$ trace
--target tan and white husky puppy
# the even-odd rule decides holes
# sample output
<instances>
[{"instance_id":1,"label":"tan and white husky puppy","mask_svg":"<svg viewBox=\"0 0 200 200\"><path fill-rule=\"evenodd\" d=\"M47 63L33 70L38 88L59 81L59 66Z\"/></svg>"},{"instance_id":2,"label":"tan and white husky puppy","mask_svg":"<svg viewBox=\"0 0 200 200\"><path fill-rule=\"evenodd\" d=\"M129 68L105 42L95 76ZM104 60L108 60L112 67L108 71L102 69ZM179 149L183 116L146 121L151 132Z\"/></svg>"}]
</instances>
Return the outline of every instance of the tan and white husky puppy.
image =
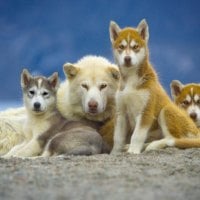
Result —
<instances>
[{"instance_id":1,"label":"tan and white husky puppy","mask_svg":"<svg viewBox=\"0 0 200 200\"><path fill-rule=\"evenodd\" d=\"M114 22L110 22L110 36L115 60L119 67L122 77L121 89L118 92L116 96L117 112L117 117L114 136L114 146L112 152L121 151L124 147L129 126L131 128L132 134L128 151L130 153L138 154L143 150L145 141L151 131L161 130L164 138L153 142L148 145L146 149L147 151L166 147L167 146L174 146L182 148L193 147L200 147L200 133L194 123L183 110L179 109L170 99L159 82L158 77L155 71L149 61L149 53L148 46L149 32L147 22L143 19L136 28L130 28L130 27L122 29Z\"/></svg>"},{"instance_id":2,"label":"tan and white husky puppy","mask_svg":"<svg viewBox=\"0 0 200 200\"><path fill-rule=\"evenodd\" d=\"M38 76L34 77L25 69L21 75L21 87L22 85L24 103L26 110L26 121L24 121L23 132L25 137L25 141L13 147L4 157L8 158L12 156L19 157L29 157L41 155L41 154L45 148L43 156L47 156L63 154L89 155L103 152L104 145L103 141L101 137L97 132L95 124L85 121L70 121L64 118L58 111L56 107L56 95L59 84L58 74L54 73L53 75L48 78L42 76Z\"/></svg>"},{"instance_id":3,"label":"tan and white husky puppy","mask_svg":"<svg viewBox=\"0 0 200 200\"><path fill-rule=\"evenodd\" d=\"M171 94L174 101L176 105L177 105L181 108L183 108L192 119L194 121L198 128L200 128L200 84L195 83L183 84L178 80L173 80L170 85L171 87Z\"/></svg>"}]
</instances>

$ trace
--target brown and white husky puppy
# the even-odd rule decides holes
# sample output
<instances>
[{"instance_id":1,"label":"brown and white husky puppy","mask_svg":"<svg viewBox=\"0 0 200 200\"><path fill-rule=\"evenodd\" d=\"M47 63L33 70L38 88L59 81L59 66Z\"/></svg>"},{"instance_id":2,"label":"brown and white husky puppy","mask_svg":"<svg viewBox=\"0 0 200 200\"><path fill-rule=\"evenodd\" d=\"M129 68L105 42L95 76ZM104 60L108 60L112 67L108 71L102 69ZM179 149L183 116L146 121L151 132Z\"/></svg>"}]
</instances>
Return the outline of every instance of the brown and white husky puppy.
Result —
<instances>
[{"instance_id":1,"label":"brown and white husky puppy","mask_svg":"<svg viewBox=\"0 0 200 200\"><path fill-rule=\"evenodd\" d=\"M173 80L170 85L171 89L171 95L176 105L177 105L181 108L183 108L192 119L194 121L198 128L200 128L200 84L195 83L183 84L178 80Z\"/></svg>"},{"instance_id":2,"label":"brown and white husky puppy","mask_svg":"<svg viewBox=\"0 0 200 200\"><path fill-rule=\"evenodd\" d=\"M195 147L200 147L200 132L192 120L187 116L186 112L176 106L170 99L159 82L158 77L154 69L149 60L149 53L148 46L149 32L146 20L142 20L136 28L127 27L122 29L114 22L110 22L110 36L115 60L119 67L122 78L121 88L116 95L117 113L117 117L114 136L114 146L112 152L120 151L123 149L128 131L129 126L132 130L132 134L129 147L127 152L136 154L141 153L144 147L144 143L150 132L157 130L161 131L164 138L160 140L154 141L147 146L146 151L161 148L168 146L174 146L182 148Z\"/></svg>"},{"instance_id":3,"label":"brown and white husky puppy","mask_svg":"<svg viewBox=\"0 0 200 200\"><path fill-rule=\"evenodd\" d=\"M25 138L24 142L13 147L4 157L8 158L12 156L21 157L29 157L36 156L41 154L45 148L45 156L55 155L62 154L79 154L88 155L92 154L101 153L104 149L104 144L101 137L97 131L97 125L86 121L79 122L75 121L69 121L64 118L58 111L56 107L56 96L57 90L59 86L59 80L58 75L59 74L55 73L48 78L41 76L32 77L28 70L24 69L21 75L21 85L23 92L23 98L27 116L24 122L23 131Z\"/></svg>"}]
</instances>

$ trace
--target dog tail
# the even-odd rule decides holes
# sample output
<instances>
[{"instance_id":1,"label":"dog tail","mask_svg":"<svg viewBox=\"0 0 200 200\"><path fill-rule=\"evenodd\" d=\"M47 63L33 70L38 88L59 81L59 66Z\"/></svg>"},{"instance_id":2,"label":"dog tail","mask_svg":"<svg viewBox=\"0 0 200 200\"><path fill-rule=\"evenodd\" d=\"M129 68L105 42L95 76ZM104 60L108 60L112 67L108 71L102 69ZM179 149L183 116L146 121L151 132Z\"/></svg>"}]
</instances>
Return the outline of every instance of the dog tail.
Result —
<instances>
[{"instance_id":1,"label":"dog tail","mask_svg":"<svg viewBox=\"0 0 200 200\"><path fill-rule=\"evenodd\" d=\"M174 146L181 149L192 148L200 148L200 138L183 138L177 139L178 138L174 139Z\"/></svg>"}]
</instances>

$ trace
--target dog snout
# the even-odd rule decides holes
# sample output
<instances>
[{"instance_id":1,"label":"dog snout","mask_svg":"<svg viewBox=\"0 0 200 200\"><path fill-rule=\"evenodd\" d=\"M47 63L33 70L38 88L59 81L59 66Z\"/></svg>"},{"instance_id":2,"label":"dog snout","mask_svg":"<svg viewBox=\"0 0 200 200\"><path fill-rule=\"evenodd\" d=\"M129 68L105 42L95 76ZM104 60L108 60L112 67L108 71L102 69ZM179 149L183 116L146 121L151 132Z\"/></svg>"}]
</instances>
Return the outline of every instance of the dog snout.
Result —
<instances>
[{"instance_id":1,"label":"dog snout","mask_svg":"<svg viewBox=\"0 0 200 200\"><path fill-rule=\"evenodd\" d=\"M130 56L126 56L125 55L124 60L126 66L130 66L131 64L131 57Z\"/></svg>"},{"instance_id":2,"label":"dog snout","mask_svg":"<svg viewBox=\"0 0 200 200\"><path fill-rule=\"evenodd\" d=\"M41 106L42 105L38 102L35 102L34 105L34 109L36 110L40 110Z\"/></svg>"},{"instance_id":3,"label":"dog snout","mask_svg":"<svg viewBox=\"0 0 200 200\"><path fill-rule=\"evenodd\" d=\"M195 112L191 112L193 113L190 113L190 117L194 120L198 119L197 118L197 114Z\"/></svg>"},{"instance_id":4,"label":"dog snout","mask_svg":"<svg viewBox=\"0 0 200 200\"><path fill-rule=\"evenodd\" d=\"M92 113L96 113L97 111L98 106L98 102L94 100L90 100L88 103L89 111Z\"/></svg>"}]
</instances>

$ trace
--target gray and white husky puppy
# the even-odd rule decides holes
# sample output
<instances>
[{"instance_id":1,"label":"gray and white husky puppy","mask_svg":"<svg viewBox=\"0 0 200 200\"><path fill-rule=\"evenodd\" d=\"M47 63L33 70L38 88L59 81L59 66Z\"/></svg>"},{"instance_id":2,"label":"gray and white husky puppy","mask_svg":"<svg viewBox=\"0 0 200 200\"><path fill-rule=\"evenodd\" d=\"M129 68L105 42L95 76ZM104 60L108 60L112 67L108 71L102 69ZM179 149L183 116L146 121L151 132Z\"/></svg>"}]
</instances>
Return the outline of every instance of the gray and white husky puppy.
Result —
<instances>
[{"instance_id":1,"label":"gray and white husky puppy","mask_svg":"<svg viewBox=\"0 0 200 200\"><path fill-rule=\"evenodd\" d=\"M70 121L65 119L58 111L56 107L56 95L59 84L58 72L47 78L43 76L37 76L33 77L26 68L21 72L21 88L22 86L24 104L26 109L26 121L24 121L23 132L25 139L23 142L13 147L4 157L8 158L12 156L17 157L31 157L40 155L47 156L64 154L87 155L102 153L107 153L109 150L98 132L98 124L90 121Z\"/></svg>"}]
</instances>

